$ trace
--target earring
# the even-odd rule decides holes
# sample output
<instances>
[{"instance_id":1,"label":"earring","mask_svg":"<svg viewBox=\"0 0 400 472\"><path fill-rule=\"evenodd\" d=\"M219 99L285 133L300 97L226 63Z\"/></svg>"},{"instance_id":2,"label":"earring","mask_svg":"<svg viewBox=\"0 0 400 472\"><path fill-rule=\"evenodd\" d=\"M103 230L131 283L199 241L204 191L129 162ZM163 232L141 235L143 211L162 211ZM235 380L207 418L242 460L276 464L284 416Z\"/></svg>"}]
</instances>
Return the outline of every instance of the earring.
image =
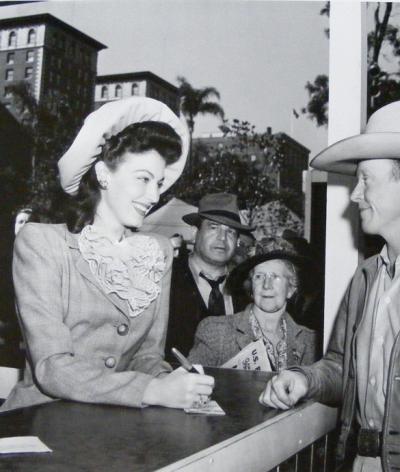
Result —
<instances>
[{"instance_id":1,"label":"earring","mask_svg":"<svg viewBox=\"0 0 400 472\"><path fill-rule=\"evenodd\" d=\"M108 187L108 182L107 180L103 178L104 179L99 179L99 184L101 188L101 189L106 190Z\"/></svg>"}]
</instances>

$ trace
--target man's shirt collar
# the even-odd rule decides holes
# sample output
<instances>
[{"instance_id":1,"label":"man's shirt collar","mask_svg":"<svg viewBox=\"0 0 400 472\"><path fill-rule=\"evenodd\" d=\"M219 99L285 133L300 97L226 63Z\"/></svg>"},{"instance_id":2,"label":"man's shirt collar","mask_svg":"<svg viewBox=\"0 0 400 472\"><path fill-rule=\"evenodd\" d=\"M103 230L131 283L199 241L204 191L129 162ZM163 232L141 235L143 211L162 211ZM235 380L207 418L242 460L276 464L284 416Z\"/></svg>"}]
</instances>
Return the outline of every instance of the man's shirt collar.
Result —
<instances>
[{"instance_id":1,"label":"man's shirt collar","mask_svg":"<svg viewBox=\"0 0 400 472\"><path fill-rule=\"evenodd\" d=\"M222 268L220 272L219 273L211 274L201 267L201 260L197 257L193 257L193 254L189 256L188 261L189 267L195 280L196 284L198 284L199 283L200 273L201 272L206 276L211 279L215 279L222 275L226 275L227 273L227 267Z\"/></svg>"},{"instance_id":2,"label":"man's shirt collar","mask_svg":"<svg viewBox=\"0 0 400 472\"><path fill-rule=\"evenodd\" d=\"M392 280L395 276L395 275L399 274L400 269L399 264L400 266L400 256L397 256L395 262L394 260L394 264L391 264L391 262L389 258L387 245L385 244L379 254L378 261L378 269L380 269L384 265L386 269L386 271Z\"/></svg>"}]
</instances>

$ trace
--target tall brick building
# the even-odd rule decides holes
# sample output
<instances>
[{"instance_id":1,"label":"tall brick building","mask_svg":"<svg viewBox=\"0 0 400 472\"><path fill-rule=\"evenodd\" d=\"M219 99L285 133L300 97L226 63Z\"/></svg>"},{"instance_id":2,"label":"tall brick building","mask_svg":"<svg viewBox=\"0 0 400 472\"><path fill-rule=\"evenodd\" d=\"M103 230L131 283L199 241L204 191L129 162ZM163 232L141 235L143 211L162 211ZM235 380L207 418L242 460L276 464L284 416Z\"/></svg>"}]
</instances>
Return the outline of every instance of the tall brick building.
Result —
<instances>
[{"instance_id":1,"label":"tall brick building","mask_svg":"<svg viewBox=\"0 0 400 472\"><path fill-rule=\"evenodd\" d=\"M282 151L284 154L284 162L280 170L279 181L280 188L289 188L299 193L303 192L303 171L308 170L308 165L310 150L294 139L285 133L279 132L274 135L279 138L282 146Z\"/></svg>"},{"instance_id":2,"label":"tall brick building","mask_svg":"<svg viewBox=\"0 0 400 472\"><path fill-rule=\"evenodd\" d=\"M22 81L28 83L35 98L39 102L45 98L50 107L54 106L60 95L64 96L74 110L77 121L81 121L85 116L93 110L94 102L94 92L97 68L97 53L106 46L50 14L39 14L0 20L0 100L14 115L19 116L23 110L15 110L12 104L10 86Z\"/></svg>"},{"instance_id":3,"label":"tall brick building","mask_svg":"<svg viewBox=\"0 0 400 472\"><path fill-rule=\"evenodd\" d=\"M179 114L179 101L178 88L155 74L148 71L138 72L98 76L96 81L95 100L95 107L96 109L106 102L128 97L135 95L153 98L163 102L171 108L175 113Z\"/></svg>"}]
</instances>

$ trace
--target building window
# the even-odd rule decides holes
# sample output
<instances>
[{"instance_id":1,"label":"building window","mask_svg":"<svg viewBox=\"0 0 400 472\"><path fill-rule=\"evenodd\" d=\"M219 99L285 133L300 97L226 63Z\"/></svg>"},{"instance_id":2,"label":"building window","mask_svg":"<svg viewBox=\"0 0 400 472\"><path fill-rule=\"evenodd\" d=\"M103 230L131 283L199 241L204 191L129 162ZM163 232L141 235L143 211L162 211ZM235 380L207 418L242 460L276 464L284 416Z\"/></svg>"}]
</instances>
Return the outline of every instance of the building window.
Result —
<instances>
[{"instance_id":1,"label":"building window","mask_svg":"<svg viewBox=\"0 0 400 472\"><path fill-rule=\"evenodd\" d=\"M101 98L104 99L108 99L108 88L107 86L103 86L101 89Z\"/></svg>"},{"instance_id":2,"label":"building window","mask_svg":"<svg viewBox=\"0 0 400 472\"><path fill-rule=\"evenodd\" d=\"M34 51L30 50L32 51L27 51L26 54L26 62L33 62L34 60Z\"/></svg>"},{"instance_id":3,"label":"building window","mask_svg":"<svg viewBox=\"0 0 400 472\"><path fill-rule=\"evenodd\" d=\"M14 52L11 52L7 54L7 64L14 64L15 54Z\"/></svg>"},{"instance_id":4,"label":"building window","mask_svg":"<svg viewBox=\"0 0 400 472\"><path fill-rule=\"evenodd\" d=\"M73 57L75 57L76 53L76 44L73 42L71 42L69 48L70 55Z\"/></svg>"},{"instance_id":5,"label":"building window","mask_svg":"<svg viewBox=\"0 0 400 472\"><path fill-rule=\"evenodd\" d=\"M14 71L13 69L10 69L6 70L5 78L7 81L11 81L14 80Z\"/></svg>"},{"instance_id":6,"label":"building window","mask_svg":"<svg viewBox=\"0 0 400 472\"><path fill-rule=\"evenodd\" d=\"M33 45L36 43L36 33L35 29L30 29L28 33L28 44Z\"/></svg>"},{"instance_id":7,"label":"building window","mask_svg":"<svg viewBox=\"0 0 400 472\"><path fill-rule=\"evenodd\" d=\"M131 95L137 95L138 93L138 86L135 82L134 84L133 82L131 90Z\"/></svg>"},{"instance_id":8,"label":"building window","mask_svg":"<svg viewBox=\"0 0 400 472\"><path fill-rule=\"evenodd\" d=\"M120 98L122 98L122 89L121 85L116 85L115 90L115 97Z\"/></svg>"},{"instance_id":9,"label":"building window","mask_svg":"<svg viewBox=\"0 0 400 472\"><path fill-rule=\"evenodd\" d=\"M15 31L11 31L9 35L8 42L8 46L11 47L16 47L17 43L17 36Z\"/></svg>"},{"instance_id":10,"label":"building window","mask_svg":"<svg viewBox=\"0 0 400 472\"><path fill-rule=\"evenodd\" d=\"M33 73L33 68L31 67L27 67L25 70L25 78L28 79L32 77Z\"/></svg>"}]
</instances>

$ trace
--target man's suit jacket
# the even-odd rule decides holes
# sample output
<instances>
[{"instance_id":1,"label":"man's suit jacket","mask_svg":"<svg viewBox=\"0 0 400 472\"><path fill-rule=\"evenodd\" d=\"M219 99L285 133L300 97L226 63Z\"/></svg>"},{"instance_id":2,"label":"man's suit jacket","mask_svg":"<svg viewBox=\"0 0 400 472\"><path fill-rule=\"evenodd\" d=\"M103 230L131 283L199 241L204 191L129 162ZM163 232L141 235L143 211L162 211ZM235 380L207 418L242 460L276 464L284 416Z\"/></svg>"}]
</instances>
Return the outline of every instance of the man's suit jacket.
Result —
<instances>
[{"instance_id":1,"label":"man's suit jacket","mask_svg":"<svg viewBox=\"0 0 400 472\"><path fill-rule=\"evenodd\" d=\"M16 385L0 409L5 410L63 399L94 403L104 403L128 406L142 406L143 394L149 382L160 373L170 371L170 366L163 361L164 345L167 325L172 253L171 245L166 238L155 234L147 235L157 240L165 256L166 266L160 283L161 293L143 312L133 318L129 316L128 302L114 293L106 293L91 271L88 262L82 257L78 243L78 236L69 232L65 225L42 224L28 223L17 236L14 250L13 273L18 312L27 350L27 362L23 380Z\"/></svg>"},{"instance_id":2,"label":"man's suit jacket","mask_svg":"<svg viewBox=\"0 0 400 472\"><path fill-rule=\"evenodd\" d=\"M166 345L166 359L173 361L174 359L171 355L171 347L177 347L183 354L187 355L192 347L197 326L202 319L211 315L198 289L188 264L188 257L186 254L174 259L172 270L169 320ZM236 294L232 294L232 298L234 313L242 310L246 305L247 300Z\"/></svg>"}]
</instances>

